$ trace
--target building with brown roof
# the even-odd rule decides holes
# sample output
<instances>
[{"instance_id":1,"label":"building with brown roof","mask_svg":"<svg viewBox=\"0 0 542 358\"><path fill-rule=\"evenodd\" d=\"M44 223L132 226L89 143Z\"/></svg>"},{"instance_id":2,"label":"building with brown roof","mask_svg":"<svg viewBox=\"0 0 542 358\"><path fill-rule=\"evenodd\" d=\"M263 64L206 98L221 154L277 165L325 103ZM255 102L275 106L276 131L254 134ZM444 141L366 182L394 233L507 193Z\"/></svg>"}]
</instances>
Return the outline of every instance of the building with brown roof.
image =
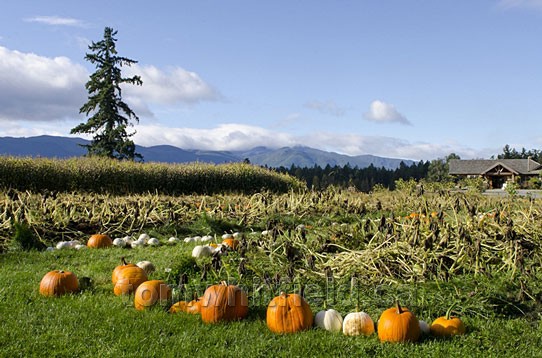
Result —
<instances>
[{"instance_id":1,"label":"building with brown roof","mask_svg":"<svg viewBox=\"0 0 542 358\"><path fill-rule=\"evenodd\" d=\"M488 183L490 188L502 188L505 183L510 181L522 183L533 177L538 177L542 171L542 165L539 163L529 158L530 159L518 159L474 160L467 160L451 159L448 164L449 166L449 174L461 177L483 177Z\"/></svg>"}]
</instances>

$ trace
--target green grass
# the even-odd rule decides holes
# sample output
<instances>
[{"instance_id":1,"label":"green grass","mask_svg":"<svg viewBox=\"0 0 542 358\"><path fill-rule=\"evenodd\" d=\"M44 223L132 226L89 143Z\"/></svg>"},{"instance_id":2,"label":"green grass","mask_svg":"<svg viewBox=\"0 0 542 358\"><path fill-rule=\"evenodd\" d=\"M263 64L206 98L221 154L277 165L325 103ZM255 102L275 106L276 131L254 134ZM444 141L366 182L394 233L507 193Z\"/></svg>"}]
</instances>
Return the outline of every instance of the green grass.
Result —
<instances>
[{"instance_id":1,"label":"green grass","mask_svg":"<svg viewBox=\"0 0 542 358\"><path fill-rule=\"evenodd\" d=\"M275 335L268 330L265 323L265 306L251 306L248 318L240 322L213 325L203 324L198 316L183 314L170 314L159 308L142 312L134 310L131 299L112 295L111 272L123 255L130 261L151 260L158 269L150 278L172 279L165 270L186 259L192 246L180 244L175 246L126 250L116 248L97 250L7 253L0 255L0 315L2 322L0 333L0 357L55 356L77 357L128 356L232 356L261 357L353 356L410 357L415 356L454 357L541 356L542 332L537 315L507 315L489 310L490 304L483 299L501 293L506 287L507 277L461 276L448 282L362 287L360 302L363 310L371 314L375 322L382 310L390 305L392 296L408 297L412 309L420 319L430 321L440 315L448 297L471 297L461 303L466 313L463 317L468 329L467 335L450 339L426 337L416 344L382 344L375 335L368 337L348 337L315 329L292 335ZM43 274L54 269L71 270L80 277L90 276L94 283L93 288L82 293L55 298L42 297L39 293L39 283ZM334 305L344 315L352 310L352 297L339 295ZM308 297L313 313L323 308L321 300Z\"/></svg>"}]
</instances>

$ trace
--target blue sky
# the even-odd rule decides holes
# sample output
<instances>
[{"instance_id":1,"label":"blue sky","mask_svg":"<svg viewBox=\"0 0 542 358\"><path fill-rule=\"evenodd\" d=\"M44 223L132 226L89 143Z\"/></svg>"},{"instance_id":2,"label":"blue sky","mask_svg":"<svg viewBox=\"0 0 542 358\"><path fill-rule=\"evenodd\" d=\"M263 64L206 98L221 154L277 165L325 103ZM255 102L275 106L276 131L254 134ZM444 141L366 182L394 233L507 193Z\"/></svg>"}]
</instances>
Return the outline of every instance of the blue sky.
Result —
<instances>
[{"instance_id":1,"label":"blue sky","mask_svg":"<svg viewBox=\"0 0 542 358\"><path fill-rule=\"evenodd\" d=\"M542 148L542 0L447 0L421 1L391 0L287 1L211 0L185 1L29 1L21 0L4 3L0 15L0 136L69 135L70 129L86 119L77 113L88 97L84 85L95 68L83 59L90 43L102 39L105 26L116 29L118 54L138 61L138 65L123 69L125 75L140 74L144 86L123 88L123 96L140 118L133 141L143 146L169 144L188 149L235 150L260 146L277 147L303 145L350 155L369 154L388 157L422 160L441 158L453 152L464 158L485 158L501 153L505 143L517 148L538 149Z\"/></svg>"}]
</instances>

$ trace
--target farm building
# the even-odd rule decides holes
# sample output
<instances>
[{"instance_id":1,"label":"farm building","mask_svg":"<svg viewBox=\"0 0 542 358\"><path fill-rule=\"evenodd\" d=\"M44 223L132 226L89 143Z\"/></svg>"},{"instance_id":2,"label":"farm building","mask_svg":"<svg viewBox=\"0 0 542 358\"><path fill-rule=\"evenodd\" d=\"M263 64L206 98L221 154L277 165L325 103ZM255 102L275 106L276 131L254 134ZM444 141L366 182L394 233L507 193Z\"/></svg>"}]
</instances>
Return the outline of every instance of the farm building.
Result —
<instances>
[{"instance_id":1,"label":"farm building","mask_svg":"<svg viewBox=\"0 0 542 358\"><path fill-rule=\"evenodd\" d=\"M451 159L449 162L449 174L460 177L483 177L488 183L490 188L502 188L507 181L512 181L522 183L533 177L538 177L542 171L542 165L539 163L529 158L530 159L517 159L473 160L467 160Z\"/></svg>"}]
</instances>

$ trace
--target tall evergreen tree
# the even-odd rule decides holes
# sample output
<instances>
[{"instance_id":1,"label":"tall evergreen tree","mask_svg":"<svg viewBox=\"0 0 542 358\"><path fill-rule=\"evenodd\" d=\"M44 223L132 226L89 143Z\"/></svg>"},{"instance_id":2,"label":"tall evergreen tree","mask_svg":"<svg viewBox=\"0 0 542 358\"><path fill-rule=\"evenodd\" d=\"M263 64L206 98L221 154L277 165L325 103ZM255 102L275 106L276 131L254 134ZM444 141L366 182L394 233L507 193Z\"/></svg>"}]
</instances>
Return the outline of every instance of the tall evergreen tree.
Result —
<instances>
[{"instance_id":1,"label":"tall evergreen tree","mask_svg":"<svg viewBox=\"0 0 542 358\"><path fill-rule=\"evenodd\" d=\"M128 78L122 77L121 70L122 65L130 66L138 62L125 57L118 56L115 45L117 32L109 27L105 27L103 40L89 45L90 53L86 54L85 59L96 65L96 71L90 75L90 79L86 84L86 88L89 94L88 101L80 109L80 113L92 114L86 123L82 123L72 129L71 134L81 133L94 134L93 139L89 145L84 145L88 151L88 155L94 155L112 158L133 160L137 158L142 159L141 155L135 152L135 144L130 138L136 132L128 133L127 128L134 125L129 120L134 119L137 123L139 118L122 99L121 92L121 84L125 83L136 85L143 85L140 76L135 76Z\"/></svg>"}]
</instances>

